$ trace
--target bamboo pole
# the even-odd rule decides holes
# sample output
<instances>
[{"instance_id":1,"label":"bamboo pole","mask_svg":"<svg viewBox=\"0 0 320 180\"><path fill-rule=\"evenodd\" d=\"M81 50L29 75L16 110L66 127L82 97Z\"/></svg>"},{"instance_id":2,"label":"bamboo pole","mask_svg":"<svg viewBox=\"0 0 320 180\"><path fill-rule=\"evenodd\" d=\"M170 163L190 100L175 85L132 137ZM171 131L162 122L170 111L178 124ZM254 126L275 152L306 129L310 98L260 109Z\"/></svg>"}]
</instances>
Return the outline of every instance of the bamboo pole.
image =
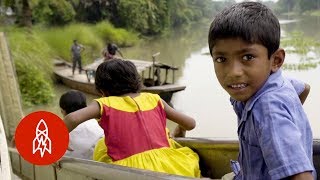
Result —
<instances>
[{"instance_id":1,"label":"bamboo pole","mask_svg":"<svg viewBox=\"0 0 320 180\"><path fill-rule=\"evenodd\" d=\"M7 136L7 139L11 139L14 135L15 129L23 115L19 87L17 81L15 67L13 62L11 58L9 48L4 33L0 31L0 114L3 119L4 130Z\"/></svg>"}]
</instances>

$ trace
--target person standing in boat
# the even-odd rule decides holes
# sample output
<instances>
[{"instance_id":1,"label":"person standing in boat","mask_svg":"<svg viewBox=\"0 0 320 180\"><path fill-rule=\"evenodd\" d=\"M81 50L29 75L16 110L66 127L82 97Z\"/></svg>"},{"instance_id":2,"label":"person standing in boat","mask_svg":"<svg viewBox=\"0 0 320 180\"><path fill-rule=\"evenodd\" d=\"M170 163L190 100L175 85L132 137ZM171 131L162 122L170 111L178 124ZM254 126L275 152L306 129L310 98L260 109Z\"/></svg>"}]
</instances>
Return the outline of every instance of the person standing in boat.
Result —
<instances>
[{"instance_id":1,"label":"person standing in boat","mask_svg":"<svg viewBox=\"0 0 320 180\"><path fill-rule=\"evenodd\" d=\"M74 76L75 69L77 64L78 64L79 70L79 74L81 74L82 69L82 65L81 52L85 50L84 46L78 43L77 40L73 40L73 44L71 48L72 60L72 75Z\"/></svg>"},{"instance_id":2,"label":"person standing in boat","mask_svg":"<svg viewBox=\"0 0 320 180\"><path fill-rule=\"evenodd\" d=\"M112 59L117 58L116 55L117 51L118 53L121 57L123 57L121 52L117 45L112 43L108 43L106 48L103 49L102 54L105 62L106 61Z\"/></svg>"},{"instance_id":3,"label":"person standing in boat","mask_svg":"<svg viewBox=\"0 0 320 180\"><path fill-rule=\"evenodd\" d=\"M196 123L194 119L173 109L163 100L157 94L145 93L140 93L141 87L141 79L134 64L132 62L120 59L112 59L100 64L97 69L95 79L95 83L97 90L103 94L103 97L96 99L87 107L69 114L63 119L70 132L79 125L89 119L96 118L104 131L105 135L104 139L99 140L96 146L93 159L97 161L130 167L191 177L200 177L199 158L197 154L187 147L183 147L169 138L166 129L166 124L167 118L173 121L179 125L174 131L174 135L182 135L187 130L191 130L195 127Z\"/></svg>"},{"instance_id":4,"label":"person standing in boat","mask_svg":"<svg viewBox=\"0 0 320 180\"><path fill-rule=\"evenodd\" d=\"M84 159L92 160L93 156L94 149L97 142L100 138L105 137L102 129L99 125L95 119L91 119L76 127L71 133L70 131L69 150L64 154L67 156ZM61 110L61 112L64 117L68 114L83 108L87 107L85 95L81 92L76 90L70 90L62 95L60 98L59 103Z\"/></svg>"},{"instance_id":5,"label":"person standing in boat","mask_svg":"<svg viewBox=\"0 0 320 180\"><path fill-rule=\"evenodd\" d=\"M225 9L216 16L210 27L208 39L209 48L213 61L216 76L220 84L231 97L230 100L238 119L238 134L240 146L238 160L241 168L234 168L235 175L234 179L254 180L263 179L296 179L311 180L316 179L316 172L313 163L313 142L312 131L308 119L297 94L309 88L302 82L293 82L283 77L281 67L285 58L285 50L279 47L280 43L280 22L268 7L258 2L242 2L231 6Z\"/></svg>"}]
</instances>

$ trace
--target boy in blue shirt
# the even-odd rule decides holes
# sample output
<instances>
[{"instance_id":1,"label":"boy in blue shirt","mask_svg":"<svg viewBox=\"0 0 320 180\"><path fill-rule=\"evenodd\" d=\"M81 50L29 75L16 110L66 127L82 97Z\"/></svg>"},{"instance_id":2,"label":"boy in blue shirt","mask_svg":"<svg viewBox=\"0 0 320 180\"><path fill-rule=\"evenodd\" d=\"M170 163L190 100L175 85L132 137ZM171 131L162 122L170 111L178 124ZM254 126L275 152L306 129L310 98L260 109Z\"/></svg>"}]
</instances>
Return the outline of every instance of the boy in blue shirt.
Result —
<instances>
[{"instance_id":1,"label":"boy in blue shirt","mask_svg":"<svg viewBox=\"0 0 320 180\"><path fill-rule=\"evenodd\" d=\"M314 179L316 173L313 165L312 154L312 132L308 120L298 96L305 88L303 83L298 82L294 80L290 81L282 76L280 68L284 62L285 52L282 48L279 48L280 40L280 25L278 20L269 8L262 4L257 2L244 2L235 4L230 7L225 9L215 17L210 27L208 40L211 55L213 59L215 71L218 80L222 87L228 92L231 97L231 101L238 118L238 132L240 147L238 160L240 165L241 170L237 172L235 179L255 180L292 178L293 179Z\"/></svg>"}]
</instances>

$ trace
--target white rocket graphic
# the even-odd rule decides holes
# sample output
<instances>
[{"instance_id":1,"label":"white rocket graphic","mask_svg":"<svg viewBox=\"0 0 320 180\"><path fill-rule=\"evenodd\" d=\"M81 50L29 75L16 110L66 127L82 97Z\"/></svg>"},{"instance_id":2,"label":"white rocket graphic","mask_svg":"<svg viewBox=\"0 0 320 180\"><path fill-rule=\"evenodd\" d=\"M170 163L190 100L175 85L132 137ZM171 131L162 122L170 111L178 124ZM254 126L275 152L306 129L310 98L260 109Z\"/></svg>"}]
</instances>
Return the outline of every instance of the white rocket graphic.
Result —
<instances>
[{"instance_id":1,"label":"white rocket graphic","mask_svg":"<svg viewBox=\"0 0 320 180\"><path fill-rule=\"evenodd\" d=\"M47 151L50 155L51 153L51 141L49 137L48 136L48 129L47 125L43 119L41 119L37 125L36 130L36 135L33 141L33 154L34 154L39 150L41 157L41 159L44 155L45 151Z\"/></svg>"}]
</instances>

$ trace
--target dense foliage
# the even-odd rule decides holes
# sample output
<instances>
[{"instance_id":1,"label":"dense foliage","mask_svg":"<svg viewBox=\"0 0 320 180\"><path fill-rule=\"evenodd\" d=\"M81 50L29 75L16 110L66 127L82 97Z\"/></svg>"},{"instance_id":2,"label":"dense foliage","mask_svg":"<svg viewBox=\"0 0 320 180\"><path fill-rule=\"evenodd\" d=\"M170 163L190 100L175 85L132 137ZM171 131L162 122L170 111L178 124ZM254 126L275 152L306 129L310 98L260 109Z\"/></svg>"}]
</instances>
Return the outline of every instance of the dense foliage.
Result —
<instances>
[{"instance_id":1,"label":"dense foliage","mask_svg":"<svg viewBox=\"0 0 320 180\"><path fill-rule=\"evenodd\" d=\"M52 62L50 58L53 54L53 53L47 44L43 40L33 33L27 31L10 28L9 43L11 51L16 67L20 89L24 105L41 104L46 103L52 100L53 94L54 96L52 85L51 76L48 72L52 71Z\"/></svg>"},{"instance_id":2,"label":"dense foliage","mask_svg":"<svg viewBox=\"0 0 320 180\"><path fill-rule=\"evenodd\" d=\"M179 26L183 24L187 24L193 21L197 21L204 17L211 18L215 9L220 8L221 4L236 2L232 0L217 3L210 0L125 0L6 0L6 6L11 6L19 16L18 17L18 22L25 22L19 24L30 24L30 22L51 25L64 25L73 21L91 23L95 23L107 20L116 26L134 30L146 35L155 34L159 34L166 30L166 29ZM27 17L31 18L29 23Z\"/></svg>"},{"instance_id":3,"label":"dense foliage","mask_svg":"<svg viewBox=\"0 0 320 180\"><path fill-rule=\"evenodd\" d=\"M276 5L275 11L276 11L279 13L284 13L293 12L293 11L299 14L301 14L305 12L315 10L319 10L320 8L320 0L279 0Z\"/></svg>"},{"instance_id":4,"label":"dense foliage","mask_svg":"<svg viewBox=\"0 0 320 180\"><path fill-rule=\"evenodd\" d=\"M132 45L138 41L137 34L113 27L110 23L103 22L95 25L76 24L67 25L62 28L54 27L50 28L39 26L35 26L31 29L33 30L20 28L6 28L0 30L7 32L10 47L13 59L15 63L22 98L25 105L43 104L51 101L54 95L53 88L53 81L51 76L53 75L53 59L56 58L71 61L70 49L73 39L78 39L79 42L85 46L85 50L83 53L83 64L90 63L96 58L100 56L101 49L105 47L105 42L114 42L121 45Z\"/></svg>"},{"instance_id":5,"label":"dense foliage","mask_svg":"<svg viewBox=\"0 0 320 180\"><path fill-rule=\"evenodd\" d=\"M63 25L73 21L73 20L75 16L75 12L71 4L64 0L38 0L36 1L34 0L32 5L33 7L32 16L33 14L33 19L36 23L38 22L47 24L52 25Z\"/></svg>"}]
</instances>

